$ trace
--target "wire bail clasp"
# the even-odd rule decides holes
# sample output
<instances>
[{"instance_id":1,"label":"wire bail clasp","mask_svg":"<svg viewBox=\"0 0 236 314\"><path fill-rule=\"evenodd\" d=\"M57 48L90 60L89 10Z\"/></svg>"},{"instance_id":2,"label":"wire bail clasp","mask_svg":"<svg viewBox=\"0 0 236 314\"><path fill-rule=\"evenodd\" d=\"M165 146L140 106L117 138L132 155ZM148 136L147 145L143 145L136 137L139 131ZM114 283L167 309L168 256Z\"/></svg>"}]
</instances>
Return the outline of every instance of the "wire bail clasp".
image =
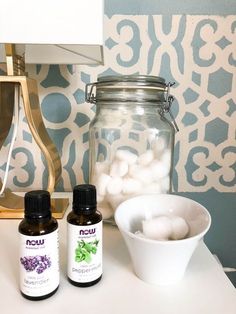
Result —
<instances>
[{"instance_id":1,"label":"wire bail clasp","mask_svg":"<svg viewBox=\"0 0 236 314\"><path fill-rule=\"evenodd\" d=\"M165 104L161 110L160 113L161 116L163 116L166 114L164 113L169 113L169 114L171 118L171 123L172 123L174 127L176 132L179 132L179 129L172 112L171 110L171 106L174 100L174 99L173 95L170 95L170 87L172 87L175 83L176 82L171 83L170 81L166 86L167 88Z\"/></svg>"},{"instance_id":2,"label":"wire bail clasp","mask_svg":"<svg viewBox=\"0 0 236 314\"><path fill-rule=\"evenodd\" d=\"M85 100L86 102L95 104L96 102L96 97L94 95L93 91L97 84L93 82L94 83L90 83L86 84L85 89Z\"/></svg>"}]
</instances>

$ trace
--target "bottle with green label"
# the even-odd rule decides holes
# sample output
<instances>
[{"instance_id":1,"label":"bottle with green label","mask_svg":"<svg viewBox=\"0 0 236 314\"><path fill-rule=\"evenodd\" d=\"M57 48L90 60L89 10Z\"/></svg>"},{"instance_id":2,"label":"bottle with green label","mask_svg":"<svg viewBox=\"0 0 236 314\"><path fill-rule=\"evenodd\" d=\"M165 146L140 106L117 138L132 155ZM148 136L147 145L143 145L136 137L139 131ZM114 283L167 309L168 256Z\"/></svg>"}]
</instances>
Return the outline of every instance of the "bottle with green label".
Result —
<instances>
[{"instance_id":1,"label":"bottle with green label","mask_svg":"<svg viewBox=\"0 0 236 314\"><path fill-rule=\"evenodd\" d=\"M49 297L57 291L59 284L59 252L58 229L58 224L55 218L52 217L51 212L50 195L48 191L38 190L25 193L25 207L24 218L19 225L20 243L20 254L19 258L20 276L20 286L21 294L26 298L32 300L41 300Z\"/></svg>"},{"instance_id":2,"label":"bottle with green label","mask_svg":"<svg viewBox=\"0 0 236 314\"><path fill-rule=\"evenodd\" d=\"M89 287L99 282L102 276L102 217L101 213L97 211L96 203L96 190L95 186L88 184L74 186L73 195L73 201L72 210L67 217L67 239L68 245L67 268L67 273L69 282L76 286L83 287Z\"/></svg>"}]
</instances>

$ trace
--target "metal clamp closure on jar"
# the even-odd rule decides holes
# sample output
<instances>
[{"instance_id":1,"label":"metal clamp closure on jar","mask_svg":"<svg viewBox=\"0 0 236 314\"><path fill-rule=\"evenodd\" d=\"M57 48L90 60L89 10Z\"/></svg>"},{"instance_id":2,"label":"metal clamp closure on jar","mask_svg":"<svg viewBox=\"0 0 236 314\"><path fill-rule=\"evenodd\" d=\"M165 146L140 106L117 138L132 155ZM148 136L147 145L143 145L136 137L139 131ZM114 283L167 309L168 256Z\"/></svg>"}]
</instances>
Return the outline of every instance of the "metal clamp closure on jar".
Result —
<instances>
[{"instance_id":1,"label":"metal clamp closure on jar","mask_svg":"<svg viewBox=\"0 0 236 314\"><path fill-rule=\"evenodd\" d=\"M179 129L171 111L171 107L174 97L170 93L170 87L176 83L170 83L170 81L167 85L164 78L154 76L136 75L125 75L123 76L108 76L100 77L97 82L90 83L86 84L85 93L85 98L86 102L95 104L99 101L106 102L143 103L147 103L159 106L159 113L163 118L166 113L170 113L171 121L177 133Z\"/></svg>"}]
</instances>

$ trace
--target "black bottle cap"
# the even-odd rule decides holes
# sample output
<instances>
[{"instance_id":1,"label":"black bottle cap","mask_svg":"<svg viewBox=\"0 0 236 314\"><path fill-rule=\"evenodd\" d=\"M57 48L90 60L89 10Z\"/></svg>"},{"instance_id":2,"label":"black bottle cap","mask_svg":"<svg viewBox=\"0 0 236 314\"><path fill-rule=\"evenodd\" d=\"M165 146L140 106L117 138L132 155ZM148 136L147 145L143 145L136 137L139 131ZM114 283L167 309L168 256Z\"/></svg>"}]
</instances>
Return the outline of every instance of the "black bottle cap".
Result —
<instances>
[{"instance_id":1,"label":"black bottle cap","mask_svg":"<svg viewBox=\"0 0 236 314\"><path fill-rule=\"evenodd\" d=\"M36 191L31 191L26 193L24 198L25 206L25 218L37 219L44 218L51 218L51 209L50 194L48 191L40 190L34 190Z\"/></svg>"},{"instance_id":2,"label":"black bottle cap","mask_svg":"<svg viewBox=\"0 0 236 314\"><path fill-rule=\"evenodd\" d=\"M88 184L82 184L74 187L73 192L73 210L76 211L92 211L96 210L96 203L97 205L96 196L96 188L94 185Z\"/></svg>"}]
</instances>

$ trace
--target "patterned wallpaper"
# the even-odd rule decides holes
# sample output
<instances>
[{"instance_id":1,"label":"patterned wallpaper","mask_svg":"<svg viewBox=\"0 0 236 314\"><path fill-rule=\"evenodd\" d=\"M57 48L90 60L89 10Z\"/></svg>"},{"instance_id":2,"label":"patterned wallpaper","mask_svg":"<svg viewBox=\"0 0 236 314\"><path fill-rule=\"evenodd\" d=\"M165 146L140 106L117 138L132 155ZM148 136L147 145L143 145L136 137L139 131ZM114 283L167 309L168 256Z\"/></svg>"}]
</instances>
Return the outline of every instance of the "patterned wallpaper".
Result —
<instances>
[{"instance_id":1,"label":"patterned wallpaper","mask_svg":"<svg viewBox=\"0 0 236 314\"><path fill-rule=\"evenodd\" d=\"M96 81L97 76L111 74L142 74L162 76L168 81L177 82L171 90L176 99L172 107L180 132L176 134L175 155L174 190L181 192L205 192L213 188L217 191L232 193L236 191L236 20L235 15L227 15L153 14L124 15L120 14L106 14L104 18L105 65L96 67L92 66L28 66L29 75L37 80L40 94L41 105L45 124L60 153L63 167L62 179L56 190L70 190L74 185L88 180L88 132L89 124L95 113L95 106L85 103L84 98L85 83ZM7 186L15 190L27 190L46 186L46 171L43 158L28 129L23 110L20 111L20 127L13 153ZM0 154L0 178L4 175L5 162L9 144L9 138Z\"/></svg>"}]
</instances>

